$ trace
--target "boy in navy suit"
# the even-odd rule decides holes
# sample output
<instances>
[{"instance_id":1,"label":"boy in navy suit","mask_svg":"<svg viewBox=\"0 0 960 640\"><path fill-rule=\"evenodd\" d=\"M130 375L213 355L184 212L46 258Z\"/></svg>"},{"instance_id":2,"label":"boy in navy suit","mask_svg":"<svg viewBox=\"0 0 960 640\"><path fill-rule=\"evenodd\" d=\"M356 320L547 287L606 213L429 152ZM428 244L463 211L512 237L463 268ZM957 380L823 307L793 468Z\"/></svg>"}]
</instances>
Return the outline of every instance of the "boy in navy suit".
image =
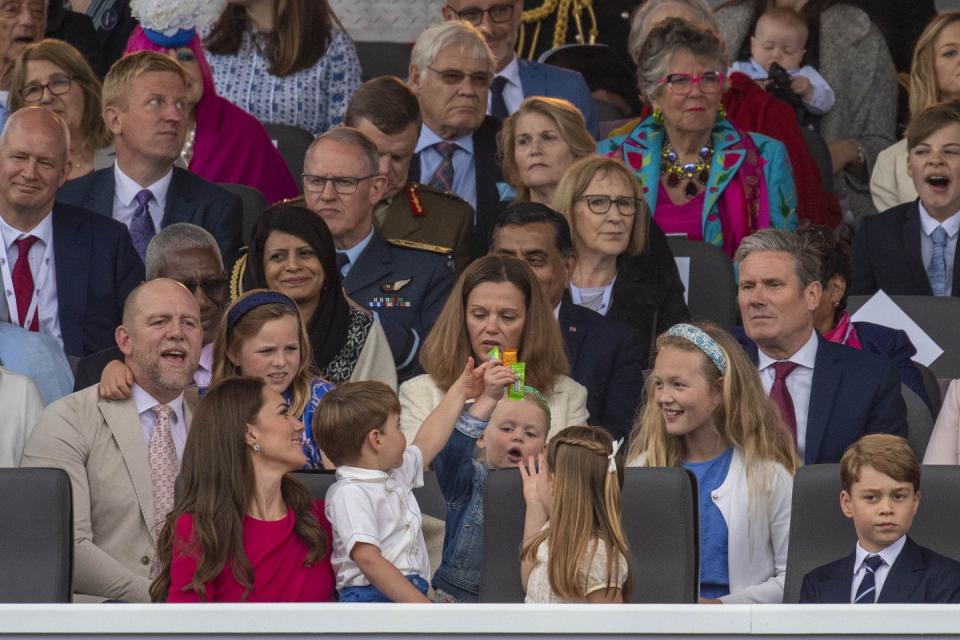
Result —
<instances>
[{"instance_id":1,"label":"boy in navy suit","mask_svg":"<svg viewBox=\"0 0 960 640\"><path fill-rule=\"evenodd\" d=\"M858 539L856 547L850 555L815 569L803 578L800 603L941 603L960 602L960 563L940 555L913 542L907 535L919 506L921 466L905 438L888 434L875 434L862 437L845 451L840 463L842 486L840 501L842 513L853 520Z\"/></svg>"}]
</instances>

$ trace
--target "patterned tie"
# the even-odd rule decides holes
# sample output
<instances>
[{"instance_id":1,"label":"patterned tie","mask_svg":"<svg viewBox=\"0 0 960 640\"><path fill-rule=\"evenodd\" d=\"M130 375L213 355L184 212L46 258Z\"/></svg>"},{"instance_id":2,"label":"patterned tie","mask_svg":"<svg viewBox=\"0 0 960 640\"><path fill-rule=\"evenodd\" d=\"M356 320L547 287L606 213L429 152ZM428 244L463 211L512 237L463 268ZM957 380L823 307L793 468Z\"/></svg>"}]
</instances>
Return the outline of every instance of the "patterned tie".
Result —
<instances>
[{"instance_id":1,"label":"patterned tie","mask_svg":"<svg viewBox=\"0 0 960 640\"><path fill-rule=\"evenodd\" d=\"M946 246L948 238L948 234L942 226L938 226L931 234L931 239L933 244L933 248L931 258L927 268L928 277L934 296L946 296L950 294L946 289L946 276L947 272L946 263Z\"/></svg>"},{"instance_id":2,"label":"patterned tie","mask_svg":"<svg viewBox=\"0 0 960 640\"><path fill-rule=\"evenodd\" d=\"M146 188L136 194L135 198L137 205L130 223L129 229L134 246L141 258L145 260L145 255L147 247L150 241L156 233L155 226L151 217L148 205L150 201L154 197L151 191Z\"/></svg>"},{"instance_id":3,"label":"patterned tie","mask_svg":"<svg viewBox=\"0 0 960 640\"><path fill-rule=\"evenodd\" d=\"M491 104L491 115L496 118L502 120L506 119L509 115L504 96L504 89L508 81L504 76L495 76L490 86Z\"/></svg>"},{"instance_id":4,"label":"patterned tie","mask_svg":"<svg viewBox=\"0 0 960 640\"><path fill-rule=\"evenodd\" d=\"M883 558L878 555L870 555L863 561L865 572L853 602L855 604L871 604L876 602L877 598L876 580L875 573L878 568L884 564Z\"/></svg>"},{"instance_id":5,"label":"patterned tie","mask_svg":"<svg viewBox=\"0 0 960 640\"><path fill-rule=\"evenodd\" d=\"M167 516L173 508L174 496L174 483L179 471L179 463L170 428L171 408L163 404L158 404L153 409L155 416L155 423L148 450L148 456L153 490L155 523L158 532L162 527Z\"/></svg>"},{"instance_id":6,"label":"patterned tie","mask_svg":"<svg viewBox=\"0 0 960 640\"><path fill-rule=\"evenodd\" d=\"M786 361L773 363L775 379L770 391L770 397L778 407L791 434L795 448L798 442L795 411L792 398L786 384L786 377L797 367L797 363Z\"/></svg>"},{"instance_id":7,"label":"patterned tie","mask_svg":"<svg viewBox=\"0 0 960 640\"><path fill-rule=\"evenodd\" d=\"M441 162L431 178L429 184L430 187L435 189L444 193L453 193L454 172L453 157L455 151L457 147L452 143L442 141L432 145L441 156Z\"/></svg>"},{"instance_id":8,"label":"patterned tie","mask_svg":"<svg viewBox=\"0 0 960 640\"><path fill-rule=\"evenodd\" d=\"M28 236L14 241L18 249L18 255L12 273L12 279L19 318L19 325L23 328L35 291L35 285L28 258L29 250L38 239L34 236ZM39 308L33 317L28 330L35 332L39 332Z\"/></svg>"},{"instance_id":9,"label":"patterned tie","mask_svg":"<svg viewBox=\"0 0 960 640\"><path fill-rule=\"evenodd\" d=\"M344 252L337 252L335 258L337 267L339 272L344 276L344 267L351 262L348 254Z\"/></svg>"}]
</instances>

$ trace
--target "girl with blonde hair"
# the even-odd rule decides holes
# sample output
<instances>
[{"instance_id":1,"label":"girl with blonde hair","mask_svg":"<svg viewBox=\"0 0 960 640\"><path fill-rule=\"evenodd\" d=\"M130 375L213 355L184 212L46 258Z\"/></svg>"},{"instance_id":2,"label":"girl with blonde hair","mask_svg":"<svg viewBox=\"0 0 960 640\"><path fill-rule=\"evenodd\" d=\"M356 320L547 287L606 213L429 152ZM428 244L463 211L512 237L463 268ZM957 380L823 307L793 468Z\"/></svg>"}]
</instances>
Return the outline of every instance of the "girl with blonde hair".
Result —
<instances>
[{"instance_id":1,"label":"girl with blonde hair","mask_svg":"<svg viewBox=\"0 0 960 640\"><path fill-rule=\"evenodd\" d=\"M528 603L621 603L629 598L632 582L629 547L621 523L622 466L616 462L620 442L614 443L607 432L598 427L574 426L563 430L551 441L546 454L528 458L526 466L520 465L526 509L523 548L521 554L521 578Z\"/></svg>"},{"instance_id":2,"label":"girl with blonde hair","mask_svg":"<svg viewBox=\"0 0 960 640\"><path fill-rule=\"evenodd\" d=\"M798 464L791 438L775 404L764 392L756 368L732 336L713 324L677 324L657 339L654 368L647 381L645 404L636 424L628 457L629 465L655 467L685 467L697 475L700 497L701 603L778 603L782 601L788 542L792 480Z\"/></svg>"}]
</instances>

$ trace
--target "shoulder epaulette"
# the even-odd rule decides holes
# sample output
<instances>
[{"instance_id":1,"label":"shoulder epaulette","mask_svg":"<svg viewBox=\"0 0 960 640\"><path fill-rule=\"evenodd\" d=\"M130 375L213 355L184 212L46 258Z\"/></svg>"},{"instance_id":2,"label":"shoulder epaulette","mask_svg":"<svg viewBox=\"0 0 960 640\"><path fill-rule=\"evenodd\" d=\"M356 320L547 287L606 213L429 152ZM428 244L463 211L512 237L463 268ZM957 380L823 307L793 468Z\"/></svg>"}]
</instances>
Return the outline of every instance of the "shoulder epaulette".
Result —
<instances>
[{"instance_id":1,"label":"shoulder epaulette","mask_svg":"<svg viewBox=\"0 0 960 640\"><path fill-rule=\"evenodd\" d=\"M447 247L420 242L402 239L387 239L388 243L394 246L410 249L430 252L444 255L448 255L452 253L452 249Z\"/></svg>"},{"instance_id":2,"label":"shoulder epaulette","mask_svg":"<svg viewBox=\"0 0 960 640\"><path fill-rule=\"evenodd\" d=\"M418 195L421 193L426 193L451 200L460 203L470 205L455 193L440 191L429 186L419 183L408 183L405 189L416 189Z\"/></svg>"},{"instance_id":3,"label":"shoulder epaulette","mask_svg":"<svg viewBox=\"0 0 960 640\"><path fill-rule=\"evenodd\" d=\"M242 293L242 283L246 265L247 256L245 252L237 260L234 264L231 273L229 285L229 291L231 302L236 300Z\"/></svg>"}]
</instances>

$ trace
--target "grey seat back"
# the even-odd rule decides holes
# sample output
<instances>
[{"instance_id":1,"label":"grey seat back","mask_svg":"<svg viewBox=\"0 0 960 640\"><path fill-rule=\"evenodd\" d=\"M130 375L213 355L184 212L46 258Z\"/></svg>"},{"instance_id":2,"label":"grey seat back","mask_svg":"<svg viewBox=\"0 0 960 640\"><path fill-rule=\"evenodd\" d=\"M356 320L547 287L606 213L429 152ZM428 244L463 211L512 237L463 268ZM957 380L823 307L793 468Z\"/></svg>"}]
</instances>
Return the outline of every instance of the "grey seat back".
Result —
<instances>
[{"instance_id":1,"label":"grey seat back","mask_svg":"<svg viewBox=\"0 0 960 640\"><path fill-rule=\"evenodd\" d=\"M0 521L0 596L1 603L70 603L72 595L73 557L74 546L73 533L72 490L69 477L62 469L48 468L1 468L0 473L0 501L4 514Z\"/></svg>"},{"instance_id":2,"label":"grey seat back","mask_svg":"<svg viewBox=\"0 0 960 640\"><path fill-rule=\"evenodd\" d=\"M305 154L313 140L313 135L308 131L292 125L272 123L263 123L268 134L275 143L278 150L298 184L301 194L302 192L302 183L301 176L303 172Z\"/></svg>"},{"instance_id":3,"label":"grey seat back","mask_svg":"<svg viewBox=\"0 0 960 640\"><path fill-rule=\"evenodd\" d=\"M695 478L684 469L666 468L627 468L625 472L623 494L623 524L632 555L633 594L630 601L641 603L694 603L697 599L699 575L699 539L696 484ZM484 486L484 551L480 590L480 602L523 602L524 594L521 586L519 554L522 542L525 511L521 480L517 469L491 471Z\"/></svg>"},{"instance_id":4,"label":"grey seat back","mask_svg":"<svg viewBox=\"0 0 960 640\"><path fill-rule=\"evenodd\" d=\"M240 197L242 205L242 239L244 244L249 244L251 233L255 224L268 205L266 199L258 189L246 185L230 183L218 183L218 186Z\"/></svg>"},{"instance_id":5,"label":"grey seat back","mask_svg":"<svg viewBox=\"0 0 960 640\"><path fill-rule=\"evenodd\" d=\"M682 236L668 236L668 242L674 257L688 257L690 261L690 278L687 296L687 304L692 320L709 320L723 327L733 327L737 322L737 290L732 263L723 250L702 241L694 241Z\"/></svg>"},{"instance_id":6,"label":"grey seat back","mask_svg":"<svg viewBox=\"0 0 960 640\"><path fill-rule=\"evenodd\" d=\"M784 603L798 603L803 578L809 571L845 556L853 551L857 538L852 522L841 513L839 502L841 483L838 464L807 465L800 469L794 479L788 558L784 594ZM960 558L960 536L955 535L960 528L960 511L957 507L956 491L960 483L960 466L937 466L922 466L921 492L922 498L910 535L916 542L948 557Z\"/></svg>"}]
</instances>

